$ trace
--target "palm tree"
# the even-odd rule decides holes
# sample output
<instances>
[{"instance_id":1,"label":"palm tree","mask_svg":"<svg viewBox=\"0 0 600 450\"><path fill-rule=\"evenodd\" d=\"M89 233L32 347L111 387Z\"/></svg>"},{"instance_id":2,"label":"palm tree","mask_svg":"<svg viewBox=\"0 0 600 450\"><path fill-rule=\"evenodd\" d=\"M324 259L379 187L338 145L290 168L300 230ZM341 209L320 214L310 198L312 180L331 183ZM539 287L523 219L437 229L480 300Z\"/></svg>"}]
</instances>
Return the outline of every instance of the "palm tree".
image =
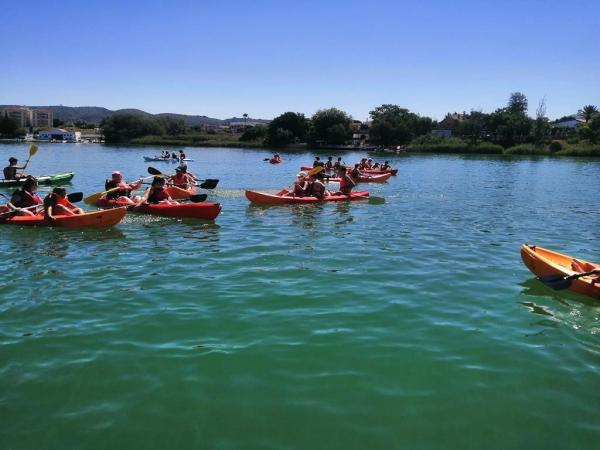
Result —
<instances>
[{"instance_id":1,"label":"palm tree","mask_svg":"<svg viewBox=\"0 0 600 450\"><path fill-rule=\"evenodd\" d=\"M582 108L582 109L578 111L578 114L587 122L592 119L595 115L599 113L598 109L596 106L592 105L587 105Z\"/></svg>"},{"instance_id":2,"label":"palm tree","mask_svg":"<svg viewBox=\"0 0 600 450\"><path fill-rule=\"evenodd\" d=\"M245 129L247 127L247 123L248 115L249 114L245 113L243 115L245 125Z\"/></svg>"}]
</instances>

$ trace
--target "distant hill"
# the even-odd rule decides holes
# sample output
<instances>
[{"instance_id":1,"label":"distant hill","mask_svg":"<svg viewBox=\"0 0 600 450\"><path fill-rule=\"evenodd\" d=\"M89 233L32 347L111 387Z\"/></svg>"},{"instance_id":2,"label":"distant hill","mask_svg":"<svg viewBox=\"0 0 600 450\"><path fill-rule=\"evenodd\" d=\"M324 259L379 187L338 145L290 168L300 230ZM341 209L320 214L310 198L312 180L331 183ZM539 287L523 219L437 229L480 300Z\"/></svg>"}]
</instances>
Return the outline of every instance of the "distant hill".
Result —
<instances>
[{"instance_id":1,"label":"distant hill","mask_svg":"<svg viewBox=\"0 0 600 450\"><path fill-rule=\"evenodd\" d=\"M226 125L231 122L243 121L243 118L232 118L223 120L201 115L188 115L173 113L169 113L151 114L138 109L121 109L113 111L103 107L87 106L80 107L56 106L27 106L31 108L37 108L48 109L52 111L54 118L59 119L67 124L71 122L82 121L98 124L104 119L114 114L130 114L148 117L173 117L183 119L187 126L204 125L211 125L213 126ZM248 118L248 122L255 122L268 123L270 120ZM0 108L9 107L24 106L22 105L0 105Z\"/></svg>"}]
</instances>

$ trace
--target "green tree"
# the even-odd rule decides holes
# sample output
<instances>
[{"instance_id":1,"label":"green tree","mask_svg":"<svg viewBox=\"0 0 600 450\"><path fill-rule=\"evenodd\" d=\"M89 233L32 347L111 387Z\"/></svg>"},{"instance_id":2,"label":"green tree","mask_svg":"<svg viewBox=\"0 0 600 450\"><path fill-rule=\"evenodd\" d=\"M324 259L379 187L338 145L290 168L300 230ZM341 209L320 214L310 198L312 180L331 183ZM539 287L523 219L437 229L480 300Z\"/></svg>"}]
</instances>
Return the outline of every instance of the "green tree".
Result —
<instances>
[{"instance_id":1,"label":"green tree","mask_svg":"<svg viewBox=\"0 0 600 450\"><path fill-rule=\"evenodd\" d=\"M246 142L259 140L265 138L268 130L266 126L262 125L255 125L257 126L247 128L244 132L240 138L240 140Z\"/></svg>"},{"instance_id":2,"label":"green tree","mask_svg":"<svg viewBox=\"0 0 600 450\"><path fill-rule=\"evenodd\" d=\"M515 113L526 114L528 107L528 103L527 99L525 95L519 92L511 93L507 107L507 110L511 113Z\"/></svg>"},{"instance_id":3,"label":"green tree","mask_svg":"<svg viewBox=\"0 0 600 450\"><path fill-rule=\"evenodd\" d=\"M10 117L6 116L2 116L0 119L0 135L10 137L15 137L18 133L19 127L19 123L14 119Z\"/></svg>"},{"instance_id":4,"label":"green tree","mask_svg":"<svg viewBox=\"0 0 600 450\"><path fill-rule=\"evenodd\" d=\"M534 142L537 146L541 146L544 142L549 131L549 122L546 116L546 110L545 97L540 102L538 107L536 111L536 117L535 121L533 125L533 138Z\"/></svg>"},{"instance_id":5,"label":"green tree","mask_svg":"<svg viewBox=\"0 0 600 450\"><path fill-rule=\"evenodd\" d=\"M101 126L107 143L127 143L132 139L150 135L165 135L165 130L157 120L153 118L147 118L136 115L128 114L114 114L102 121Z\"/></svg>"},{"instance_id":6,"label":"green tree","mask_svg":"<svg viewBox=\"0 0 600 450\"><path fill-rule=\"evenodd\" d=\"M586 139L592 143L596 143L600 142L600 115L595 115L583 126L579 127L579 133L582 138Z\"/></svg>"},{"instance_id":7,"label":"green tree","mask_svg":"<svg viewBox=\"0 0 600 450\"><path fill-rule=\"evenodd\" d=\"M158 119L158 123L163 127L167 135L172 136L182 135L186 133L186 128L185 123L183 119L169 116L163 116Z\"/></svg>"},{"instance_id":8,"label":"green tree","mask_svg":"<svg viewBox=\"0 0 600 450\"><path fill-rule=\"evenodd\" d=\"M351 130L350 126L352 122L352 118L345 112L335 108L319 110L312 116L313 135L312 139L316 141L321 141L327 144L338 145L344 144L347 140L351 138Z\"/></svg>"},{"instance_id":9,"label":"green tree","mask_svg":"<svg viewBox=\"0 0 600 450\"><path fill-rule=\"evenodd\" d=\"M408 110L397 105L389 104L384 104L369 112L373 122L370 129L370 141L375 144L382 145L401 145L407 143L412 139L417 136L428 134L431 130L433 126L432 118L426 117L422 117Z\"/></svg>"},{"instance_id":10,"label":"green tree","mask_svg":"<svg viewBox=\"0 0 600 450\"><path fill-rule=\"evenodd\" d=\"M460 124L458 132L464 138L474 143L485 139L487 134L487 130L489 126L490 115L479 111L472 111Z\"/></svg>"},{"instance_id":11,"label":"green tree","mask_svg":"<svg viewBox=\"0 0 600 450\"><path fill-rule=\"evenodd\" d=\"M587 105L580 109L578 113L583 119L584 119L586 123L599 113L599 112L596 106L592 105Z\"/></svg>"},{"instance_id":12,"label":"green tree","mask_svg":"<svg viewBox=\"0 0 600 450\"><path fill-rule=\"evenodd\" d=\"M309 128L309 122L304 115L304 114L291 112L287 112L277 117L270 122L267 129L267 141L270 145L278 146L286 145L295 141L303 142L306 138L307 132ZM288 132L290 133L283 133L282 130Z\"/></svg>"}]
</instances>

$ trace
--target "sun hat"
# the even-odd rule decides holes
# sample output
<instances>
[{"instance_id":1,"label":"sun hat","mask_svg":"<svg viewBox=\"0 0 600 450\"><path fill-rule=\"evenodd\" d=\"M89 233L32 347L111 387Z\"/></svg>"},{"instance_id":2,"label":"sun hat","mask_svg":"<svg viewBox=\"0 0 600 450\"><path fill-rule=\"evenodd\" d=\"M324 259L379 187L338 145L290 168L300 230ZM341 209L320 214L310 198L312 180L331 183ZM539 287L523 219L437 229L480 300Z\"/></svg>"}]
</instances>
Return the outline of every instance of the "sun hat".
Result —
<instances>
[{"instance_id":1,"label":"sun hat","mask_svg":"<svg viewBox=\"0 0 600 450\"><path fill-rule=\"evenodd\" d=\"M121 176L122 175L120 171L116 170L117 171L113 171L112 175L114 176L115 175Z\"/></svg>"}]
</instances>

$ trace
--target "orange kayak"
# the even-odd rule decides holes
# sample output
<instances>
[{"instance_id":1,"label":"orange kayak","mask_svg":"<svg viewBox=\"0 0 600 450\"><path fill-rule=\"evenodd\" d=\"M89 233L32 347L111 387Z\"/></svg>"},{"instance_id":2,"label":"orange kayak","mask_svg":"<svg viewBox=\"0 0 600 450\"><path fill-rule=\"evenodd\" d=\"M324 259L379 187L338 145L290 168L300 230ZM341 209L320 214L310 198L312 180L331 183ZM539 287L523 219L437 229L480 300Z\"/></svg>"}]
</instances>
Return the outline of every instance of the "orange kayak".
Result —
<instances>
[{"instance_id":1,"label":"orange kayak","mask_svg":"<svg viewBox=\"0 0 600 450\"><path fill-rule=\"evenodd\" d=\"M391 173L384 173L380 175L363 175L356 178L353 177L354 181L358 183L383 183L387 181L392 175ZM341 178L332 177L334 178L326 178L327 181L332 182L339 182Z\"/></svg>"},{"instance_id":2,"label":"orange kayak","mask_svg":"<svg viewBox=\"0 0 600 450\"><path fill-rule=\"evenodd\" d=\"M69 216L63 215L55 216L55 220L51 222L46 220L43 215L33 216L16 216L5 219L0 219L0 224L8 224L26 226L64 227L69 228L82 228L86 227L101 228L114 226L122 220L126 214L127 208L123 207L109 210L96 211L82 214Z\"/></svg>"},{"instance_id":3,"label":"orange kayak","mask_svg":"<svg viewBox=\"0 0 600 450\"><path fill-rule=\"evenodd\" d=\"M332 201L340 201L368 199L370 194L366 191L361 191L353 192L349 195L334 195L322 198L323 199L308 196L304 197L289 197L282 195L287 192L285 190L278 194L271 194L246 190L245 193L247 199L254 203L271 204L289 204L293 203L306 204L311 204Z\"/></svg>"},{"instance_id":4,"label":"orange kayak","mask_svg":"<svg viewBox=\"0 0 600 450\"><path fill-rule=\"evenodd\" d=\"M544 248L528 244L521 245L521 257L526 266L538 277L552 275L570 276L600 268L600 264L592 263L566 255ZM598 299L600 299L600 277L596 275L591 275L571 280L569 290Z\"/></svg>"},{"instance_id":5,"label":"orange kayak","mask_svg":"<svg viewBox=\"0 0 600 450\"><path fill-rule=\"evenodd\" d=\"M188 197L197 193L197 188L193 185L186 189L176 186L170 186L166 188L166 191L170 196L173 200L178 200L190 198Z\"/></svg>"}]
</instances>

